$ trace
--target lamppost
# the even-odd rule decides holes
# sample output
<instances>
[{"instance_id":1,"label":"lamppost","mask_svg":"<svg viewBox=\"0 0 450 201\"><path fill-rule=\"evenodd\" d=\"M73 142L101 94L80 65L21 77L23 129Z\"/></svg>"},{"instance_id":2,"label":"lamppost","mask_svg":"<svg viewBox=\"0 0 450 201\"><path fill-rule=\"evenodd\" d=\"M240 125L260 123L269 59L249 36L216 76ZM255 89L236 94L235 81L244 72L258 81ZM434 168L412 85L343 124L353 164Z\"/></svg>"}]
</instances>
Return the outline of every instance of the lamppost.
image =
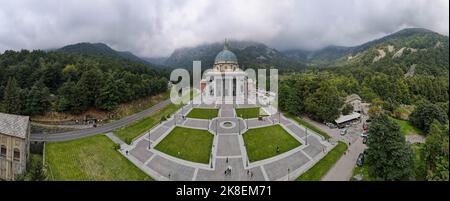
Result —
<instances>
[{"instance_id":1,"label":"lamppost","mask_svg":"<svg viewBox=\"0 0 450 201\"><path fill-rule=\"evenodd\" d=\"M150 135L150 132L148 132L148 139L149 145L149 149L151 149Z\"/></svg>"},{"instance_id":2,"label":"lamppost","mask_svg":"<svg viewBox=\"0 0 450 201\"><path fill-rule=\"evenodd\" d=\"M279 118L279 122L281 125L281 112L279 110L278 114Z\"/></svg>"},{"instance_id":3,"label":"lamppost","mask_svg":"<svg viewBox=\"0 0 450 201\"><path fill-rule=\"evenodd\" d=\"M210 161L211 159L210 166L212 169L213 167L213 156L211 152L210 157Z\"/></svg>"},{"instance_id":4,"label":"lamppost","mask_svg":"<svg viewBox=\"0 0 450 201\"><path fill-rule=\"evenodd\" d=\"M305 129L306 133L306 138L305 136L306 140L305 138L306 145L308 145L308 131L306 127Z\"/></svg>"},{"instance_id":5,"label":"lamppost","mask_svg":"<svg viewBox=\"0 0 450 201\"><path fill-rule=\"evenodd\" d=\"M238 122L238 125L239 135L241 135L240 122L241 121L237 118L236 118Z\"/></svg>"},{"instance_id":6,"label":"lamppost","mask_svg":"<svg viewBox=\"0 0 450 201\"><path fill-rule=\"evenodd\" d=\"M289 181L289 177L290 169L288 168L287 180Z\"/></svg>"},{"instance_id":7,"label":"lamppost","mask_svg":"<svg viewBox=\"0 0 450 201\"><path fill-rule=\"evenodd\" d=\"M247 130L248 128L248 123L247 116L245 114L244 119L246 127Z\"/></svg>"}]
</instances>

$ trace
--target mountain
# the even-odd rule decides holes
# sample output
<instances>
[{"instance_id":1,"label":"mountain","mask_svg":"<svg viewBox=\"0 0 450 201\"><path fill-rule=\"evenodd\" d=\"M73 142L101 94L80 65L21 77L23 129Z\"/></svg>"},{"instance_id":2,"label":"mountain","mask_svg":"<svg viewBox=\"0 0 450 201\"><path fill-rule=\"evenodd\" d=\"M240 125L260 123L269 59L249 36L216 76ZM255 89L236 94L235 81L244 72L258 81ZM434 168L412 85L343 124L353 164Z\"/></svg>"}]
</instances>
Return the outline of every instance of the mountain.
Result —
<instances>
[{"instance_id":1,"label":"mountain","mask_svg":"<svg viewBox=\"0 0 450 201\"><path fill-rule=\"evenodd\" d=\"M415 68L426 70L431 67L435 70L439 68L448 69L449 63L448 51L449 49L449 40L448 36L441 35L430 30L419 28L407 28L381 38L357 46L351 47L331 46L315 51L291 50L283 52L289 58L315 65L330 66L372 66L376 67L383 66L398 66L406 71L414 65Z\"/></svg>"},{"instance_id":2,"label":"mountain","mask_svg":"<svg viewBox=\"0 0 450 201\"><path fill-rule=\"evenodd\" d=\"M275 67L281 70L286 71L300 70L305 68L304 64L298 61L292 59L275 49L268 47L264 44L250 41L240 41L232 40L228 42L230 50L236 54L240 67L244 69L249 68L266 68L266 69ZM192 61L197 60L201 60L203 69L211 68L214 62L216 56L223 48L223 43L211 43L188 48L181 48L174 51L167 59L164 63L167 66L178 68L192 69Z\"/></svg>"},{"instance_id":3,"label":"mountain","mask_svg":"<svg viewBox=\"0 0 450 201\"><path fill-rule=\"evenodd\" d=\"M142 57L142 59L152 64L157 65L164 66L165 63L168 58L169 57Z\"/></svg>"},{"instance_id":4,"label":"mountain","mask_svg":"<svg viewBox=\"0 0 450 201\"><path fill-rule=\"evenodd\" d=\"M85 43L79 43L65 46L55 50L68 53L85 54L102 56L116 58L120 58L136 62L139 62L145 64L149 64L151 63L147 61L138 57L130 52L126 51L117 51L113 49L107 45L103 43L89 43L83 42Z\"/></svg>"},{"instance_id":5,"label":"mountain","mask_svg":"<svg viewBox=\"0 0 450 201\"><path fill-rule=\"evenodd\" d=\"M298 60L298 61L306 63L323 64L327 64L331 63L337 59L347 54L351 51L352 47L336 46L328 46L326 47L315 51L301 50L296 49L292 50L288 50L283 52L287 57Z\"/></svg>"}]
</instances>

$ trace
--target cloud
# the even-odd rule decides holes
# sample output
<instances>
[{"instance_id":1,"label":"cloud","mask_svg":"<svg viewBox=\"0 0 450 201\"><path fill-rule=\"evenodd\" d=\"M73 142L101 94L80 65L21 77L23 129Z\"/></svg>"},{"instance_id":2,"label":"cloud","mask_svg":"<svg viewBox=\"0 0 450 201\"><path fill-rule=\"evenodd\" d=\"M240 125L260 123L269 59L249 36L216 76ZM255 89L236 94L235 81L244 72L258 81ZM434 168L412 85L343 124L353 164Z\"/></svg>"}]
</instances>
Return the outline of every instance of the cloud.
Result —
<instances>
[{"instance_id":1,"label":"cloud","mask_svg":"<svg viewBox=\"0 0 450 201\"><path fill-rule=\"evenodd\" d=\"M356 45L408 27L424 27L448 36L449 30L449 2L445 0L339 0L312 0L308 1L292 0L189 0L185 1L177 0L141 0L126 1L122 0L18 0L12 1L0 0L0 52L9 49L48 49L79 42L103 42L119 50L128 50L140 56L150 57L155 56L167 56L176 48L198 45L204 43L221 41L225 38L257 41L282 50L295 48L314 49L329 45Z\"/></svg>"}]
</instances>

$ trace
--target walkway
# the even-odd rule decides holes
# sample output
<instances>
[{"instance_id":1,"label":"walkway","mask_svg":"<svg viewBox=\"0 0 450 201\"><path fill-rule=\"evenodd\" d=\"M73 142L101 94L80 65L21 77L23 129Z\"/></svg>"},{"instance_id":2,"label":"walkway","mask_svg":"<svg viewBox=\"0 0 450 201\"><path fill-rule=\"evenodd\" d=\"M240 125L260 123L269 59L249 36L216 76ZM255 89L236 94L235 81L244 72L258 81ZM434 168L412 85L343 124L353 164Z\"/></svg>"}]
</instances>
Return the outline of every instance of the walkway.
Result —
<instances>
[{"instance_id":1,"label":"walkway","mask_svg":"<svg viewBox=\"0 0 450 201\"><path fill-rule=\"evenodd\" d=\"M203 181L220 180L294 180L300 175L311 167L322 158L335 146L324 140L318 135L310 131L306 134L306 129L292 120L288 119L281 115L281 123L278 119L278 114L266 118L262 121L255 119L244 120L236 117L233 105L220 105L219 117L209 120L187 118L176 126L208 130L214 137L212 151L212 159L209 164L202 164L180 159L161 152L153 148L172 131L171 130L175 128L174 119L181 115L175 115L170 119L149 131L144 135L137 139L130 145L122 145L120 152L138 167L156 180L199 180ZM302 143L302 145L289 151L268 159L254 162L249 162L247 156L242 135L248 129L269 126L279 124L290 134L296 139ZM175 113L176 114L187 113L193 108L189 104ZM228 167L232 167L232 173L229 175L223 174ZM222 122L229 121L226 127ZM208 107L202 104L201 107Z\"/></svg>"},{"instance_id":2,"label":"walkway","mask_svg":"<svg viewBox=\"0 0 450 201\"><path fill-rule=\"evenodd\" d=\"M337 139L349 145L348 151L341 157L327 173L322 179L322 181L349 181L353 174L353 170L355 166L357 159L358 155L366 149L366 145L362 143L362 139L360 135L362 131L362 125L358 124L353 126L349 128L347 134L343 136L340 135L340 130L336 128L335 129L331 129L325 125L319 123L307 118L302 118L306 121L311 124L328 133L333 139Z\"/></svg>"}]
</instances>

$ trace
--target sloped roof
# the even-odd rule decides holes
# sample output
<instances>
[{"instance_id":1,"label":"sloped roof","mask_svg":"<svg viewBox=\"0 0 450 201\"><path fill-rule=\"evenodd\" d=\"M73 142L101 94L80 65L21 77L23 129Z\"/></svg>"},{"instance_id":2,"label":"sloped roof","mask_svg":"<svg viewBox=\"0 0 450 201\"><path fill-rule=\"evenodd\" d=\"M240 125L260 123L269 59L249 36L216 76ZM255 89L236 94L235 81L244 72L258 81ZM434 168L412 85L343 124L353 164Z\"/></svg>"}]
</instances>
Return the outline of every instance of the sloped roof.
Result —
<instances>
[{"instance_id":1,"label":"sloped roof","mask_svg":"<svg viewBox=\"0 0 450 201\"><path fill-rule=\"evenodd\" d=\"M0 134L3 134L20 138L25 139L27 136L27 131L29 123L29 117L27 116L15 115L10 114L0 113Z\"/></svg>"},{"instance_id":2,"label":"sloped roof","mask_svg":"<svg viewBox=\"0 0 450 201\"><path fill-rule=\"evenodd\" d=\"M362 115L356 112L351 113L353 114L346 115L342 115L337 119L334 121L338 124L342 123L355 119L359 118Z\"/></svg>"},{"instance_id":3,"label":"sloped roof","mask_svg":"<svg viewBox=\"0 0 450 201\"><path fill-rule=\"evenodd\" d=\"M361 101L362 100L359 95L355 94L352 94L346 97L346 101L345 101L346 103L351 102L357 100Z\"/></svg>"}]
</instances>

